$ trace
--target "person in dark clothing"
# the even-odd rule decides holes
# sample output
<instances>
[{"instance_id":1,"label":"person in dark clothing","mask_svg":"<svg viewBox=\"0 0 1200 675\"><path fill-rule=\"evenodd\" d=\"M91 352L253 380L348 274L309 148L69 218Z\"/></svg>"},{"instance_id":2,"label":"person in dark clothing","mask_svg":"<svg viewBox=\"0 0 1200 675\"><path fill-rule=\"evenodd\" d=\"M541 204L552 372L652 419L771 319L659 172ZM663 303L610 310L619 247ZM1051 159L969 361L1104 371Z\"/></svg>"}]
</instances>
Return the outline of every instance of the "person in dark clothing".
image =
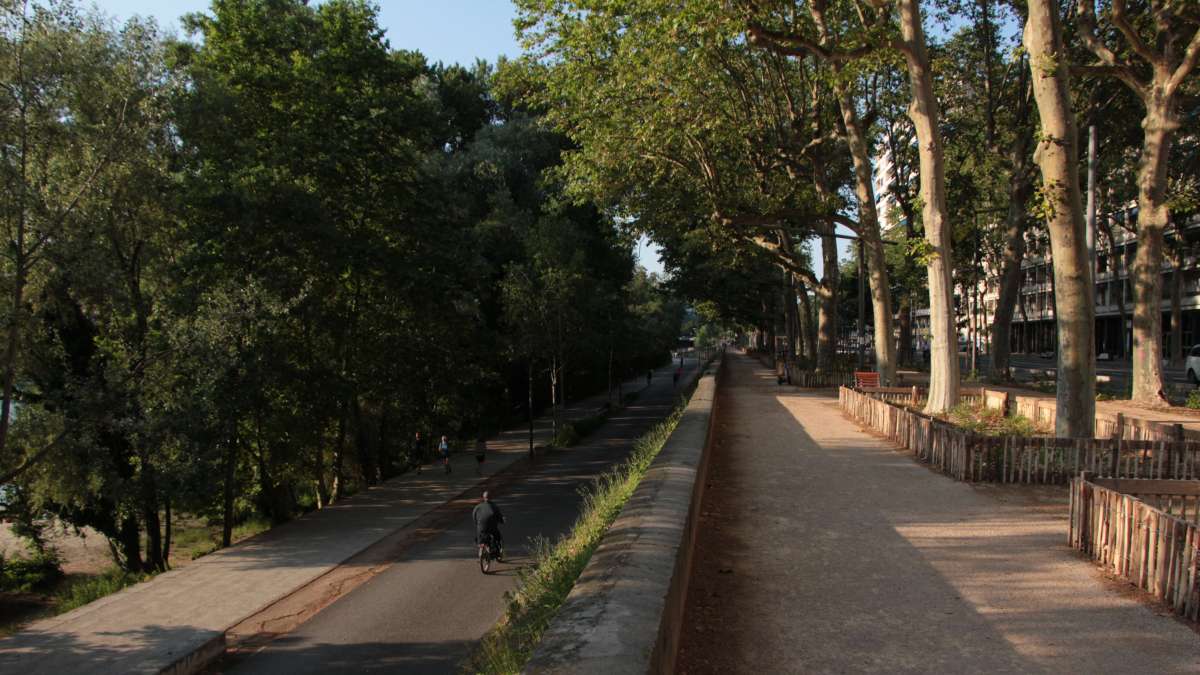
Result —
<instances>
[{"instance_id":1,"label":"person in dark clothing","mask_svg":"<svg viewBox=\"0 0 1200 675\"><path fill-rule=\"evenodd\" d=\"M653 370L648 370L646 376L647 386L650 386L652 382L653 374Z\"/></svg>"},{"instance_id":2,"label":"person in dark clothing","mask_svg":"<svg viewBox=\"0 0 1200 675\"><path fill-rule=\"evenodd\" d=\"M484 462L486 461L486 454L487 450L486 439L481 436L476 440L475 451L475 455L477 462L477 475L481 475Z\"/></svg>"},{"instance_id":3,"label":"person in dark clothing","mask_svg":"<svg viewBox=\"0 0 1200 675\"><path fill-rule=\"evenodd\" d=\"M422 464L425 460L425 443L419 431L415 432L412 447L412 457L416 464L416 473L421 474L422 468Z\"/></svg>"},{"instance_id":4,"label":"person in dark clothing","mask_svg":"<svg viewBox=\"0 0 1200 675\"><path fill-rule=\"evenodd\" d=\"M499 507L489 499L489 493L484 490L481 502L474 507L472 515L476 530L476 543L482 543L488 535L493 537L497 545L502 547L503 539L499 527L504 521L504 517Z\"/></svg>"}]
</instances>

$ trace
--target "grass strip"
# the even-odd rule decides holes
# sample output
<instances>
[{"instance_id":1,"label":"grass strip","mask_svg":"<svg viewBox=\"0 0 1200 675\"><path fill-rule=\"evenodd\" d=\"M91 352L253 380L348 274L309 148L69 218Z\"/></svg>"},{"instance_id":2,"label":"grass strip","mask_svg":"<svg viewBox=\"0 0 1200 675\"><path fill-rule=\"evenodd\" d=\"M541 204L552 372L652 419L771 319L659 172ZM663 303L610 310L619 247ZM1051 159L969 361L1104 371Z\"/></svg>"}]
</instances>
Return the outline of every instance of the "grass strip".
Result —
<instances>
[{"instance_id":1,"label":"grass strip","mask_svg":"<svg viewBox=\"0 0 1200 675\"><path fill-rule=\"evenodd\" d=\"M509 606L501 620L485 635L465 666L466 673L518 673L529 659L547 627L562 605L604 535L637 487L651 464L677 425L685 407L685 400L668 417L636 441L631 456L619 466L603 474L584 491L581 513L571 530L552 545L545 538L534 541L534 565L520 571L520 588L509 596Z\"/></svg>"},{"instance_id":2,"label":"grass strip","mask_svg":"<svg viewBox=\"0 0 1200 675\"><path fill-rule=\"evenodd\" d=\"M127 572L114 567L100 574L71 581L56 594L57 601L54 607L54 614L62 614L119 591L130 585L149 579L152 575L139 573Z\"/></svg>"}]
</instances>

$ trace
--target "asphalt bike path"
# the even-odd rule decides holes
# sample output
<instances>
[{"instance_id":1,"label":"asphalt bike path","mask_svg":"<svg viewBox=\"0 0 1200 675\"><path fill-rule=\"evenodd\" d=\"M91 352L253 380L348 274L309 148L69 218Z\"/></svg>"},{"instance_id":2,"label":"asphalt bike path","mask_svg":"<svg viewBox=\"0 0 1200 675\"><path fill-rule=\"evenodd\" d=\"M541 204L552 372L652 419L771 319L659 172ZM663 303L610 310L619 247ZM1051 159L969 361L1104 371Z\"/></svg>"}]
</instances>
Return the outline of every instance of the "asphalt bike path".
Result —
<instances>
[{"instance_id":1,"label":"asphalt bike path","mask_svg":"<svg viewBox=\"0 0 1200 675\"><path fill-rule=\"evenodd\" d=\"M504 514L505 562L495 563L487 576L479 571L472 519L466 510L446 528L407 548L387 569L328 606L306 622L270 642L257 653L233 657L214 668L214 672L270 674L364 672L455 673L480 638L497 622L507 605L505 593L517 588L518 570L532 562L532 541L537 537L551 542L570 530L578 514L581 500L579 489L626 458L636 440L670 412L682 388L695 375L695 360L689 360L679 387L673 385L669 368L657 371L652 385L642 390L636 401L619 411L578 446L548 454L527 471L511 477L491 492Z\"/></svg>"},{"instance_id":2,"label":"asphalt bike path","mask_svg":"<svg viewBox=\"0 0 1200 675\"><path fill-rule=\"evenodd\" d=\"M842 415L831 394L777 386L772 373L744 355L726 355L714 439L688 597L677 673L802 672L1176 673L1200 671L1200 637L1187 626L1139 601L1066 546L1066 508L1057 489L962 484L922 466L887 442L864 433Z\"/></svg>"},{"instance_id":3,"label":"asphalt bike path","mask_svg":"<svg viewBox=\"0 0 1200 675\"><path fill-rule=\"evenodd\" d=\"M453 472L446 476L439 465L418 475L411 471L329 507L306 515L267 532L62 615L37 622L0 641L0 673L41 674L156 673L203 650L219 650L227 630L268 610L297 591L345 568L342 564L390 537L401 536L426 524L432 513L505 470L519 471L528 454L528 427L511 429L490 440L483 476L476 476L474 455L469 450L452 458ZM597 413L608 397L601 395L579 401L560 413L560 420L581 419ZM535 444L546 444L550 438L550 418L535 419ZM672 366L656 370L655 382L670 388ZM631 392L645 386L644 375L625 382L624 391Z\"/></svg>"}]
</instances>

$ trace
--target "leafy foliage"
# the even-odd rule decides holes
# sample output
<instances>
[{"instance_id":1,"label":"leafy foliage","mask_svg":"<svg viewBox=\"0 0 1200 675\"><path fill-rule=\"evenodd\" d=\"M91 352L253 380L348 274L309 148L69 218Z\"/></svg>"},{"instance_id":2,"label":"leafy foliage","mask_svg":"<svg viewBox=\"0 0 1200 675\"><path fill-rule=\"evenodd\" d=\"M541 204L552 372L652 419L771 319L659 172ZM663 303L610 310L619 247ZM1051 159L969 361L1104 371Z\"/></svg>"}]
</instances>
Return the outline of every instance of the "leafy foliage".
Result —
<instances>
[{"instance_id":1,"label":"leafy foliage","mask_svg":"<svg viewBox=\"0 0 1200 675\"><path fill-rule=\"evenodd\" d=\"M611 380L665 360L678 335L683 310L662 285L634 268L631 240L607 210L569 197L557 173L570 141L545 127L537 114L494 94L492 67L429 65L421 54L389 47L373 6L358 0L334 0L314 6L299 0L215 0L208 11L185 18L186 40L168 39L144 21L116 27L66 1L43 5L4 0L0 30L0 79L12 85L0 99L0 148L25 148L22 153L0 152L0 179L20 197L0 207L0 221L20 250L2 261L12 357L0 370L11 375L10 432L0 440L0 476L9 475L30 523L47 515L106 535L125 575L97 583L108 590L169 565L172 514L186 513L221 526L222 544L232 543L241 524L284 521L307 508L320 508L406 469L413 432L464 437L493 432L545 407L553 381L557 400L602 390Z\"/></svg>"}]
</instances>

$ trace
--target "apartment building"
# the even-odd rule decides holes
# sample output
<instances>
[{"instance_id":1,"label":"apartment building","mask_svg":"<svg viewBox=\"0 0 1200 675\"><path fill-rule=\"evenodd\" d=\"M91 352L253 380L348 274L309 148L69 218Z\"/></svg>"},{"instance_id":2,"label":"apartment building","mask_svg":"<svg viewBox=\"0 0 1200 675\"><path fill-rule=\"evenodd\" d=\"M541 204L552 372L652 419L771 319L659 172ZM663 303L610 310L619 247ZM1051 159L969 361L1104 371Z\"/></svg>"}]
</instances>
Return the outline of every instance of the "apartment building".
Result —
<instances>
[{"instance_id":1,"label":"apartment building","mask_svg":"<svg viewBox=\"0 0 1200 675\"><path fill-rule=\"evenodd\" d=\"M1099 357L1120 358L1129 355L1132 349L1132 320L1133 294L1129 277L1137 245L1136 236L1125 227L1125 219L1137 219L1135 208L1110 216L1111 228L1098 227L1095 274L1096 334L1096 352ZM1014 352L1037 353L1054 351L1056 343L1052 257L1045 237L1030 241L1029 252L1023 262L1019 302L1014 312L1011 347ZM1166 259L1163 265L1163 293L1161 301L1164 332L1164 355L1169 345L1171 298L1176 280L1180 283L1180 300L1184 346L1200 343L1200 255L1200 215L1195 215L1167 232L1167 251L1180 250L1179 260ZM985 268L986 280L978 291L958 300L960 335L986 345L999 293L997 270ZM1107 240L1106 231L1113 232L1114 241ZM1174 246L1182 235L1182 246ZM975 330L967 329L974 322Z\"/></svg>"}]
</instances>

